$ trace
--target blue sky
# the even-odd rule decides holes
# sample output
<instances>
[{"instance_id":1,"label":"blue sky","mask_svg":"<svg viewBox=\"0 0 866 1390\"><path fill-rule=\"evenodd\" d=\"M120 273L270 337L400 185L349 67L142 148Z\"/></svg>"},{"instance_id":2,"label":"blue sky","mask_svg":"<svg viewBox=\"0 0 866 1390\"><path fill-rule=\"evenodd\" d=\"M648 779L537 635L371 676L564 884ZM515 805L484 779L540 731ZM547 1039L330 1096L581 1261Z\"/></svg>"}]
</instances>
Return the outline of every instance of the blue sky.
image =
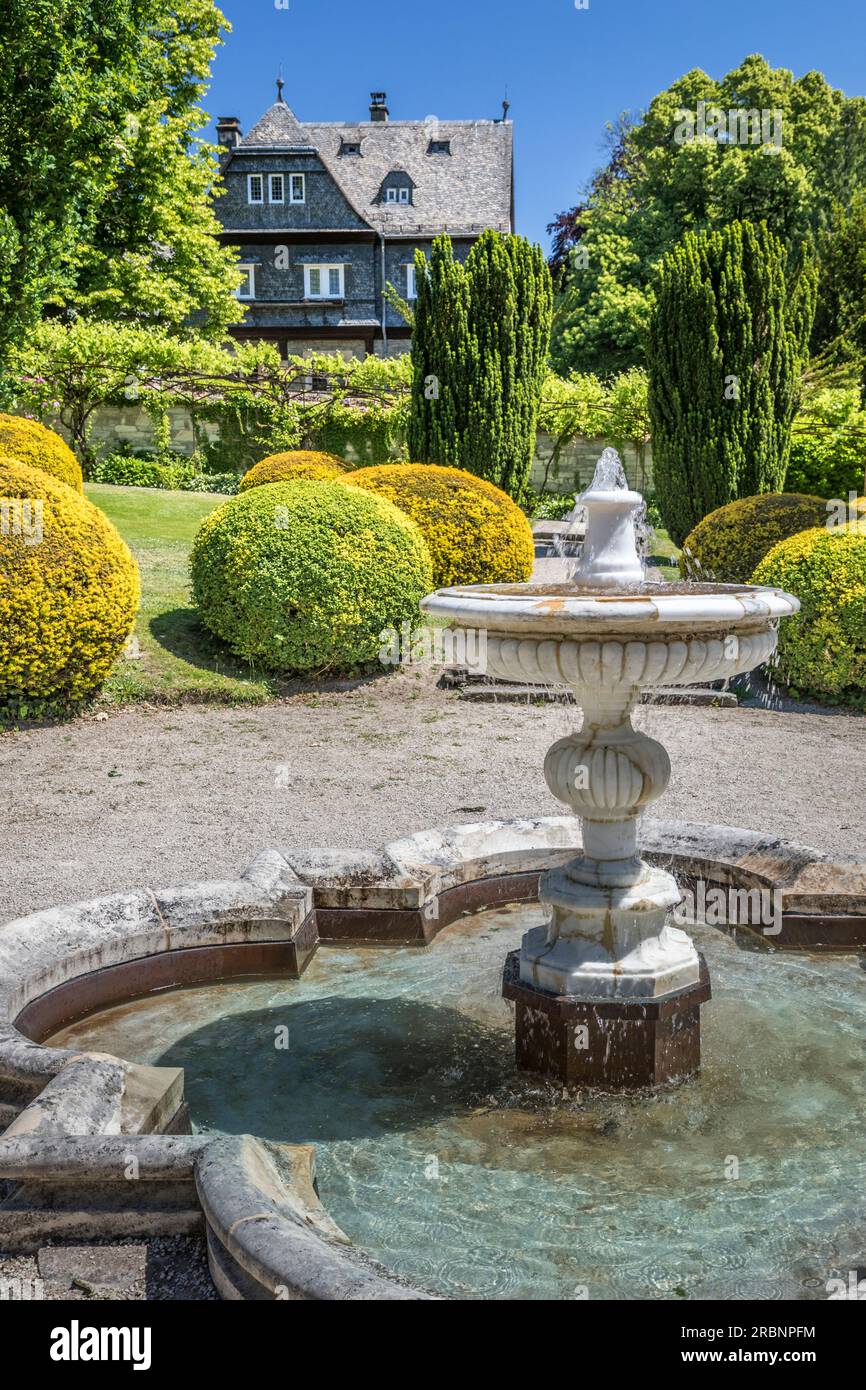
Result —
<instances>
[{"instance_id":1,"label":"blue sky","mask_svg":"<svg viewBox=\"0 0 866 1390\"><path fill-rule=\"evenodd\" d=\"M576 10L574 0L313 0L288 0L288 8L278 8L273 0L224 0L221 7L234 28L217 56L207 107L211 115L239 115L245 131L276 97L276 74L282 63L286 98L301 120L365 120L372 89L386 90L394 119L498 117L506 87L516 130L518 231L547 246L546 225L560 209L572 205L591 172L601 162L605 122L626 109L638 110L683 72L698 66L719 77L753 51L798 75L815 68L849 95L866 93L866 5L863 0L621 0L589 0L589 9Z\"/></svg>"}]
</instances>

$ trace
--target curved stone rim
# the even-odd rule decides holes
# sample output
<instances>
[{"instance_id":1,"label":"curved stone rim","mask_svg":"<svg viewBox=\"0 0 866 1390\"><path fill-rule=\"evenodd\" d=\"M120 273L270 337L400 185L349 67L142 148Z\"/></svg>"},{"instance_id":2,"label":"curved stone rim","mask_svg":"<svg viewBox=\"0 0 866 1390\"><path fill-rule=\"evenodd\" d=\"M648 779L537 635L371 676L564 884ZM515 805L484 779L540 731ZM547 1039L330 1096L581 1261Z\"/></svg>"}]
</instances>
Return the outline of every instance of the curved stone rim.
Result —
<instances>
[{"instance_id":1,"label":"curved stone rim","mask_svg":"<svg viewBox=\"0 0 866 1390\"><path fill-rule=\"evenodd\" d=\"M250 1136L214 1137L182 1133L183 1075L177 1068L140 1066L115 1057L46 1046L25 1036L16 1024L30 1005L64 986L149 962L194 962L208 952L230 972L247 974L248 953L275 947L300 975L319 941L423 945L464 912L500 903L537 900L539 874L570 859L580 847L578 822L566 817L468 824L422 832L368 853L266 851L239 880L123 894L47 911L0 926L0 1182L18 1184L12 1204L0 1202L0 1244L32 1249L53 1232L91 1237L206 1231L214 1281L225 1299L410 1300L434 1297L371 1261L330 1221L315 1192L313 1151L308 1146L271 1144ZM721 884L778 890L788 928L772 945L855 951L866 944L866 865L751 831L715 826L644 821L641 844L648 859ZM131 1161L139 1181L128 1182ZM322 932L310 939L311 920Z\"/></svg>"},{"instance_id":2,"label":"curved stone rim","mask_svg":"<svg viewBox=\"0 0 866 1390\"><path fill-rule=\"evenodd\" d=\"M517 636L572 637L584 633L597 637L600 626L611 633L631 632L650 641L666 631L714 632L720 629L750 629L796 614L800 607L799 599L781 590L756 586L695 586L695 593L663 592L673 586L656 585L634 594L617 592L577 595L566 586L515 585L460 586L437 591L421 600L422 611L445 618L458 627L469 627Z\"/></svg>"}]
</instances>

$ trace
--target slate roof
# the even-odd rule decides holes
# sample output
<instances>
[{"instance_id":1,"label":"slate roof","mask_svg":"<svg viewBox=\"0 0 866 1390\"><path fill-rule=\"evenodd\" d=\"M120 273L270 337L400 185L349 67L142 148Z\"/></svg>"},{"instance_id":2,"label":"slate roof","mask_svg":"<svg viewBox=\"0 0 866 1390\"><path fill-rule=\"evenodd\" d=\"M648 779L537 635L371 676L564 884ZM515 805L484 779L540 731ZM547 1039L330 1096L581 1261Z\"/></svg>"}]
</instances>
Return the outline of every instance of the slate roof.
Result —
<instances>
[{"instance_id":1,"label":"slate roof","mask_svg":"<svg viewBox=\"0 0 866 1390\"><path fill-rule=\"evenodd\" d=\"M435 120L344 123L301 123L284 100L275 102L235 149L238 154L262 149L315 149L354 209L375 230L392 234L433 234L444 231L511 230L513 125L509 120L445 121ZM378 201L384 179L396 169L408 173L415 185L412 206ZM451 155L426 153L431 140L451 141ZM361 143L361 155L339 155L342 143Z\"/></svg>"}]
</instances>

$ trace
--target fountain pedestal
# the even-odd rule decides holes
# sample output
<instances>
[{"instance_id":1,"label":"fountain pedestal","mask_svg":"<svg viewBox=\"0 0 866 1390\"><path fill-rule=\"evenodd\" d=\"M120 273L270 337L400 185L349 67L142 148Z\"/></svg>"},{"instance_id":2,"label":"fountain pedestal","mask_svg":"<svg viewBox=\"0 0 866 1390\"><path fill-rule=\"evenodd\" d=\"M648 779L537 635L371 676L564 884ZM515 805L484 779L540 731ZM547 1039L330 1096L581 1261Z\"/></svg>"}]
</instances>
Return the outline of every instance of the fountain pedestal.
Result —
<instances>
[{"instance_id":1,"label":"fountain pedestal","mask_svg":"<svg viewBox=\"0 0 866 1390\"><path fill-rule=\"evenodd\" d=\"M664 998L630 1002L619 1000L584 1000L566 995L552 995L525 983L521 978L521 952L515 951L506 958L502 995L516 1004L516 1063L520 1070L537 1073L570 1088L634 1089L658 1086L694 1075L700 1069L700 1006L712 997L706 962L699 956L699 981Z\"/></svg>"},{"instance_id":2,"label":"fountain pedestal","mask_svg":"<svg viewBox=\"0 0 866 1390\"><path fill-rule=\"evenodd\" d=\"M563 1084L615 1088L652 1086L694 1074L700 1068L700 1004L710 997L709 981L690 937L667 921L682 895L672 875L641 860L637 847L637 815L666 790L671 766L664 748L630 724L638 690L627 687L613 695L588 686L574 689L584 713L583 728L552 746L544 763L548 788L582 820L584 854L540 878L539 897L550 913L547 923L528 932L518 953L507 962L502 992L516 1003L516 1047L518 1067L552 1077Z\"/></svg>"}]
</instances>

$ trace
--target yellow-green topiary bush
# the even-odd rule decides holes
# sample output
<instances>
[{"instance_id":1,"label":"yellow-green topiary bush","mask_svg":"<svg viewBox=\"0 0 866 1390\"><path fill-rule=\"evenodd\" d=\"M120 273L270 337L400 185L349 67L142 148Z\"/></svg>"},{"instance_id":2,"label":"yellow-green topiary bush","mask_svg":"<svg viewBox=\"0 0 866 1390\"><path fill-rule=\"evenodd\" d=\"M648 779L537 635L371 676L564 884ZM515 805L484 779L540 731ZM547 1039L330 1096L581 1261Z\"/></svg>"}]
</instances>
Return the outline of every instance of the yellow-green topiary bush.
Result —
<instances>
[{"instance_id":1,"label":"yellow-green topiary bush","mask_svg":"<svg viewBox=\"0 0 866 1390\"><path fill-rule=\"evenodd\" d=\"M721 583L747 583L755 568L773 546L794 534L826 523L828 517L827 504L822 498L802 494L771 493L740 499L710 512L684 540L679 569L684 577L696 580L706 579Z\"/></svg>"},{"instance_id":2,"label":"yellow-green topiary bush","mask_svg":"<svg viewBox=\"0 0 866 1390\"><path fill-rule=\"evenodd\" d=\"M44 473L9 459L0 459L0 705L6 712L26 716L77 703L99 690L130 634L141 596L136 562L111 521L86 498Z\"/></svg>"},{"instance_id":3,"label":"yellow-green topiary bush","mask_svg":"<svg viewBox=\"0 0 866 1390\"><path fill-rule=\"evenodd\" d=\"M260 485L278 482L304 480L313 481L324 481L339 479L346 470L346 465L335 457L324 452L308 451L289 451L268 456L252 467L239 482L239 493Z\"/></svg>"},{"instance_id":4,"label":"yellow-green topiary bush","mask_svg":"<svg viewBox=\"0 0 866 1390\"><path fill-rule=\"evenodd\" d=\"M820 527L801 532L776 545L759 564L752 577L754 583L778 587L801 599L801 612L781 623L777 659L778 676L797 695L811 695L836 701L862 703L866 694L866 523L858 522L839 528Z\"/></svg>"},{"instance_id":5,"label":"yellow-green topiary bush","mask_svg":"<svg viewBox=\"0 0 866 1390\"><path fill-rule=\"evenodd\" d=\"M35 421L16 416L0 413L0 456L13 458L26 465L39 470L62 481L79 492L83 492L83 475L75 455L59 434Z\"/></svg>"},{"instance_id":6,"label":"yellow-green topiary bush","mask_svg":"<svg viewBox=\"0 0 866 1390\"><path fill-rule=\"evenodd\" d=\"M433 562L435 587L447 587L463 584L524 582L531 576L534 563L534 543L530 524L518 506L500 488L463 470L427 464L406 463L381 465L359 469L346 477L345 484L370 490L396 504L417 523L427 543Z\"/></svg>"},{"instance_id":7,"label":"yellow-green topiary bush","mask_svg":"<svg viewBox=\"0 0 866 1390\"><path fill-rule=\"evenodd\" d=\"M383 499L334 482L297 481L258 486L226 502L204 520L195 539L191 561L193 592L203 624L238 655L258 666L282 675L352 672L380 659L384 630L421 625L420 599L433 588L432 562L420 531L402 511Z\"/></svg>"}]
</instances>

